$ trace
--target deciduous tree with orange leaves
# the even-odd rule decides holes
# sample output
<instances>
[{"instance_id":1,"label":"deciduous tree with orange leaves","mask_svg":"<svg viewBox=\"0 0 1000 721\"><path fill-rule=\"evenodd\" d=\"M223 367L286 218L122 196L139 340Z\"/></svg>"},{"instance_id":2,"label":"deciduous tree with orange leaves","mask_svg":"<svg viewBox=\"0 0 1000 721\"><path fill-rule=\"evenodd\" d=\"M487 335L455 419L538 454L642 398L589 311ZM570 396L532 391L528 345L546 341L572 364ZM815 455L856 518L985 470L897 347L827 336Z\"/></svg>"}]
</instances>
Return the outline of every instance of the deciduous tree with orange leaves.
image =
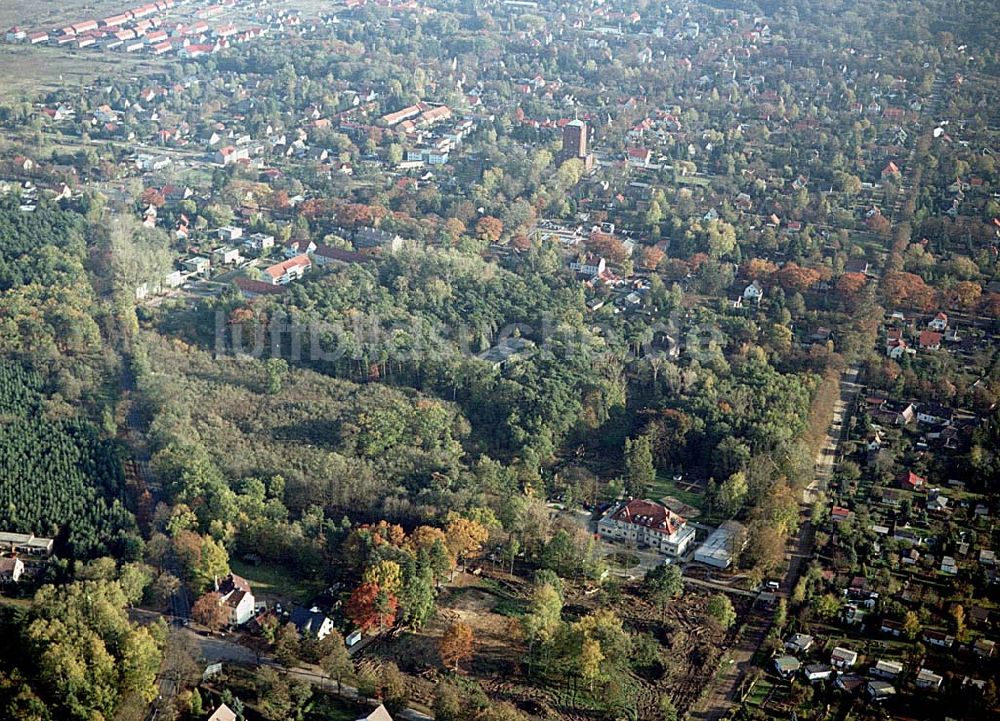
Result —
<instances>
[{"instance_id":1,"label":"deciduous tree with orange leaves","mask_svg":"<svg viewBox=\"0 0 1000 721\"><path fill-rule=\"evenodd\" d=\"M966 310L974 308L978 305L982 292L982 288L979 284L972 281L960 281L947 291L947 297L950 304L954 307Z\"/></svg>"},{"instance_id":2,"label":"deciduous tree with orange leaves","mask_svg":"<svg viewBox=\"0 0 1000 721\"><path fill-rule=\"evenodd\" d=\"M471 656L473 648L474 637L472 627L461 621L456 621L448 627L439 642L439 650L443 663L447 666L453 666L455 671L459 671L459 662Z\"/></svg>"},{"instance_id":3,"label":"deciduous tree with orange leaves","mask_svg":"<svg viewBox=\"0 0 1000 721\"><path fill-rule=\"evenodd\" d=\"M936 292L928 286L919 275L901 271L890 271L883 276L880 285L880 291L885 302L890 305L916 308L920 310L930 310L936 304Z\"/></svg>"},{"instance_id":4,"label":"deciduous tree with orange leaves","mask_svg":"<svg viewBox=\"0 0 1000 721\"><path fill-rule=\"evenodd\" d=\"M653 247L648 247L642 250L640 262L641 267L648 270L654 270L659 266L660 262L664 259L665 255L659 248Z\"/></svg>"},{"instance_id":5,"label":"deciduous tree with orange leaves","mask_svg":"<svg viewBox=\"0 0 1000 721\"><path fill-rule=\"evenodd\" d=\"M215 633L225 626L229 619L227 608L222 604L220 594L214 591L205 594L198 598L192 606L191 611L193 619Z\"/></svg>"},{"instance_id":6,"label":"deciduous tree with orange leaves","mask_svg":"<svg viewBox=\"0 0 1000 721\"><path fill-rule=\"evenodd\" d=\"M862 273L854 272L845 273L838 278L836 285L836 290L839 295L847 299L852 299L856 297L866 285L867 281L867 277Z\"/></svg>"},{"instance_id":7,"label":"deciduous tree with orange leaves","mask_svg":"<svg viewBox=\"0 0 1000 721\"><path fill-rule=\"evenodd\" d=\"M481 239L491 243L497 242L500 238L504 230L503 222L499 219L493 216L485 216L476 223L476 235Z\"/></svg>"},{"instance_id":8,"label":"deciduous tree with orange leaves","mask_svg":"<svg viewBox=\"0 0 1000 721\"><path fill-rule=\"evenodd\" d=\"M594 233L585 245L590 252L604 257L611 263L616 265L622 263L628 256L624 246L620 241L612 235L607 233Z\"/></svg>"},{"instance_id":9,"label":"deciduous tree with orange leaves","mask_svg":"<svg viewBox=\"0 0 1000 721\"><path fill-rule=\"evenodd\" d=\"M465 518L460 517L451 520L445 530L446 539L446 545L456 559L461 560L464 564L468 557L479 552L483 543L489 538L489 532L481 523Z\"/></svg>"},{"instance_id":10,"label":"deciduous tree with orange leaves","mask_svg":"<svg viewBox=\"0 0 1000 721\"><path fill-rule=\"evenodd\" d=\"M358 586L349 598L346 609L347 615L351 620L363 633L377 628L380 632L395 621L396 612L398 605L397 599L390 593L381 589L374 583L366 582Z\"/></svg>"},{"instance_id":11,"label":"deciduous tree with orange leaves","mask_svg":"<svg viewBox=\"0 0 1000 721\"><path fill-rule=\"evenodd\" d=\"M781 287L790 292L804 292L813 285L820 279L820 275L816 270L802 267L793 262L789 262L774 274L773 278Z\"/></svg>"},{"instance_id":12,"label":"deciduous tree with orange leaves","mask_svg":"<svg viewBox=\"0 0 1000 721\"><path fill-rule=\"evenodd\" d=\"M772 262L768 260L760 258L753 258L744 263L742 269L742 275L750 280L768 280L772 274L777 271L777 266Z\"/></svg>"}]
</instances>

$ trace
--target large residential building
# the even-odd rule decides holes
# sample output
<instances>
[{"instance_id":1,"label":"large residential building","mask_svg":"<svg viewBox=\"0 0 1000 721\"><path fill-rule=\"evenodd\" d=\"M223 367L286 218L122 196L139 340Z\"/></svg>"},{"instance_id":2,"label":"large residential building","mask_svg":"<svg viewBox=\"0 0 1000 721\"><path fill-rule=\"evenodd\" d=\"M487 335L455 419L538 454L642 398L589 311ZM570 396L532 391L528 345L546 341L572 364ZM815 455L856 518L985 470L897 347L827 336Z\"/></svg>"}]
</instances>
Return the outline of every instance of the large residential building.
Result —
<instances>
[{"instance_id":1,"label":"large residential building","mask_svg":"<svg viewBox=\"0 0 1000 721\"><path fill-rule=\"evenodd\" d=\"M599 536L612 541L629 541L652 548L670 556L683 556L695 539L695 529L687 524L686 519L671 511L661 504L646 500L636 500L628 501L603 517L598 524Z\"/></svg>"},{"instance_id":2,"label":"large residential building","mask_svg":"<svg viewBox=\"0 0 1000 721\"><path fill-rule=\"evenodd\" d=\"M312 263L308 255L302 254L269 267L264 270L262 276L263 280L274 285L283 285L300 278L312 267Z\"/></svg>"}]
</instances>

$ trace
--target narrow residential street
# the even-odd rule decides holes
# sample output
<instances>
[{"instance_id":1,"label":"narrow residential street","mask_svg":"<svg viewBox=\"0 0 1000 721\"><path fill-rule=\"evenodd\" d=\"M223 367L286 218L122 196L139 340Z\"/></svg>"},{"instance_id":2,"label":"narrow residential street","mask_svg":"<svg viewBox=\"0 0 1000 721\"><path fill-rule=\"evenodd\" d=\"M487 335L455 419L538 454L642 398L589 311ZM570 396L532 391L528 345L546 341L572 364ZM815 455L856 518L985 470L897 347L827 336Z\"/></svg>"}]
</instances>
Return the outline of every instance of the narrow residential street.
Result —
<instances>
[{"instance_id":1,"label":"narrow residential street","mask_svg":"<svg viewBox=\"0 0 1000 721\"><path fill-rule=\"evenodd\" d=\"M859 367L855 365L846 370L839 379L839 395L823 447L817 453L815 465L815 479L803 492L800 527L797 536L790 541L788 550L789 566L780 583L779 596L788 597L813 553L814 531L809 516L813 504L819 497L831 475L842 443L846 435L847 421L860 389L857 383ZM689 718L707 721L718 721L726 716L734 707L733 696L751 666L751 662L769 632L773 619L772 613L765 609L755 609L748 619L739 641L724 657L723 666L707 692L689 712ZM694 582L686 577L685 582Z\"/></svg>"}]
</instances>

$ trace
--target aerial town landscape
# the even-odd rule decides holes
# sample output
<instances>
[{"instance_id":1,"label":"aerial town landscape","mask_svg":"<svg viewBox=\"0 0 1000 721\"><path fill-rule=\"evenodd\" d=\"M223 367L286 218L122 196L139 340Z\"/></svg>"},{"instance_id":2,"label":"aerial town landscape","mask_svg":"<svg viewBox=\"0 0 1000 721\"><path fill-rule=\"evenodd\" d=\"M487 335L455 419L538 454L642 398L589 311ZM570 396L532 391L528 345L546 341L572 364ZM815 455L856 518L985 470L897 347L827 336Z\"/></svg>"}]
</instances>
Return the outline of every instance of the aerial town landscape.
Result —
<instances>
[{"instance_id":1,"label":"aerial town landscape","mask_svg":"<svg viewBox=\"0 0 1000 721\"><path fill-rule=\"evenodd\" d=\"M70 0L60 3L5 0L0 18L0 721L499 721L1000 720L1000 50L997 0L156 0Z\"/></svg>"}]
</instances>

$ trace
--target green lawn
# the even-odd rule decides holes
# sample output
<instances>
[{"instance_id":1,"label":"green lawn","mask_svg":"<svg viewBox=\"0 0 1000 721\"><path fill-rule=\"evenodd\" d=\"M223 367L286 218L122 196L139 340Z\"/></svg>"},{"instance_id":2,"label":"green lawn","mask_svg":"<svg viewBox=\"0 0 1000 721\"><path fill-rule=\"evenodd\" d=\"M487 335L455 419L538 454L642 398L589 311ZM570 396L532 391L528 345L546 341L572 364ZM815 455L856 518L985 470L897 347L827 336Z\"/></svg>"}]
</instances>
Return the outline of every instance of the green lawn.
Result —
<instances>
[{"instance_id":1,"label":"green lawn","mask_svg":"<svg viewBox=\"0 0 1000 721\"><path fill-rule=\"evenodd\" d=\"M353 721L370 712L367 707L344 700L328 694L318 694L316 703L312 710L306 717L312 721Z\"/></svg>"},{"instance_id":2,"label":"green lawn","mask_svg":"<svg viewBox=\"0 0 1000 721\"><path fill-rule=\"evenodd\" d=\"M659 500L667 496L671 496L686 504L701 510L704 499L702 494L684 489L680 487L672 480L672 476L668 473L658 472L657 476L653 484L649 490L650 497L655 500Z\"/></svg>"},{"instance_id":3,"label":"green lawn","mask_svg":"<svg viewBox=\"0 0 1000 721\"><path fill-rule=\"evenodd\" d=\"M284 569L276 565L265 563L255 566L234 558L230 563L231 570L249 581L256 597L271 600L290 600L301 604L309 602L312 598L324 589L325 584L318 580L299 580Z\"/></svg>"},{"instance_id":4,"label":"green lawn","mask_svg":"<svg viewBox=\"0 0 1000 721\"><path fill-rule=\"evenodd\" d=\"M760 706L764 701L773 686L770 682L762 678L754 686L750 695L746 700L746 705Z\"/></svg>"},{"instance_id":5,"label":"green lawn","mask_svg":"<svg viewBox=\"0 0 1000 721\"><path fill-rule=\"evenodd\" d=\"M676 178L676 182L681 185L690 185L702 187L708 187L711 183L711 179L706 177L696 176L681 176Z\"/></svg>"}]
</instances>

